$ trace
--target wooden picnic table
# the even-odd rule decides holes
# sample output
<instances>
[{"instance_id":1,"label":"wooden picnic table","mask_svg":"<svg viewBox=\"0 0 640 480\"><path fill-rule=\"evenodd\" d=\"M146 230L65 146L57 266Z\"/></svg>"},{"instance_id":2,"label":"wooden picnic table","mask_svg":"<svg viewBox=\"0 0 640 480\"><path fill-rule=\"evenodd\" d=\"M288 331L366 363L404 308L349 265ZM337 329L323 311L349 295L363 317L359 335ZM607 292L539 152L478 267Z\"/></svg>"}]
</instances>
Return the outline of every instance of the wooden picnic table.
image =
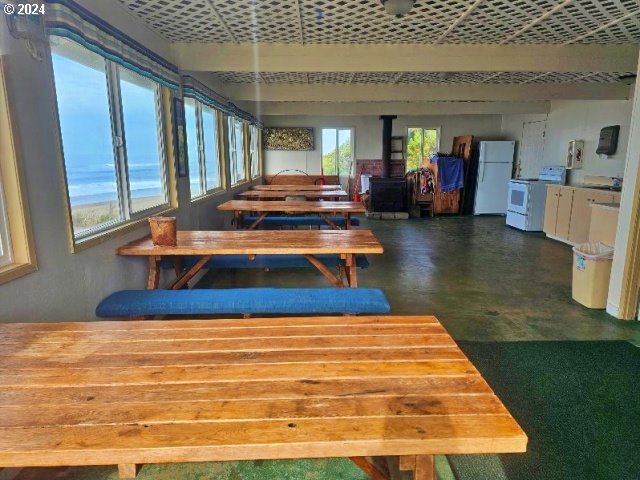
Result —
<instances>
[{"instance_id":1,"label":"wooden picnic table","mask_svg":"<svg viewBox=\"0 0 640 480\"><path fill-rule=\"evenodd\" d=\"M348 193L343 190L315 191L272 191L252 190L248 190L237 194L239 197L246 198L269 199L276 199L283 200L288 197L304 197L307 199L319 200L317 199L332 200L337 200L342 197L348 197Z\"/></svg>"},{"instance_id":2,"label":"wooden picnic table","mask_svg":"<svg viewBox=\"0 0 640 480\"><path fill-rule=\"evenodd\" d=\"M253 186L253 190L272 191L321 191L342 190L343 187L340 185L314 185L316 184L291 185L281 184L283 185L273 184L264 184L262 185L257 185Z\"/></svg>"},{"instance_id":3,"label":"wooden picnic table","mask_svg":"<svg viewBox=\"0 0 640 480\"><path fill-rule=\"evenodd\" d=\"M400 467L414 472L414 480L434 479L433 454L485 454L526 452L527 436L436 318L431 316L357 316L239 319L0 324L0 467L118 465L122 479L135 477L137 465L151 463L349 457L376 479L387 479L392 473L370 457L399 456Z\"/></svg>"},{"instance_id":4,"label":"wooden picnic table","mask_svg":"<svg viewBox=\"0 0 640 480\"><path fill-rule=\"evenodd\" d=\"M248 255L250 258L260 254L272 255L301 254L336 287L345 286L341 274L344 269L346 284L353 288L357 287L357 272L355 256L359 254L383 254L383 247L370 230L291 230L287 231L237 230L234 231L177 231L177 246L155 246L149 236L131 242L117 249L118 255L148 257L149 271L147 285L147 289L157 289L159 285L160 263L163 257L171 258L174 262L176 277L169 288L180 289L201 270L214 255ZM319 254L336 254L341 256L344 267L337 276L314 256ZM196 256L200 257L197 263L189 269L182 269L180 262L181 256Z\"/></svg>"},{"instance_id":5,"label":"wooden picnic table","mask_svg":"<svg viewBox=\"0 0 640 480\"><path fill-rule=\"evenodd\" d=\"M340 214L344 216L345 222L345 229L351 229L351 213L366 213L366 209L361 202L325 201L275 201L253 200L230 200L218 206L218 210L234 212L234 222L238 227L241 223L242 215L247 212L258 212L258 217L252 224L247 227L248 230L253 230L260 224L269 213L279 212L302 213L317 213L333 229L340 229L330 218L330 216Z\"/></svg>"}]
</instances>

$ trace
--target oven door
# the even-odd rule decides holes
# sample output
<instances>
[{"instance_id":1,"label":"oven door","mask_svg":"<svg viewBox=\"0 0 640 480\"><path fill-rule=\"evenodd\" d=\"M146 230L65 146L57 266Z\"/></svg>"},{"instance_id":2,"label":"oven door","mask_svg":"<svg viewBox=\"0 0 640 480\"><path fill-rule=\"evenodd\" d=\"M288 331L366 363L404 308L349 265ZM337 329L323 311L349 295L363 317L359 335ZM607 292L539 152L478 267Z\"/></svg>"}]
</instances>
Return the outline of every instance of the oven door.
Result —
<instances>
[{"instance_id":1,"label":"oven door","mask_svg":"<svg viewBox=\"0 0 640 480\"><path fill-rule=\"evenodd\" d=\"M515 182L510 182L508 205L508 211L510 211L524 215L528 214L529 193L530 189L529 184L525 183Z\"/></svg>"}]
</instances>

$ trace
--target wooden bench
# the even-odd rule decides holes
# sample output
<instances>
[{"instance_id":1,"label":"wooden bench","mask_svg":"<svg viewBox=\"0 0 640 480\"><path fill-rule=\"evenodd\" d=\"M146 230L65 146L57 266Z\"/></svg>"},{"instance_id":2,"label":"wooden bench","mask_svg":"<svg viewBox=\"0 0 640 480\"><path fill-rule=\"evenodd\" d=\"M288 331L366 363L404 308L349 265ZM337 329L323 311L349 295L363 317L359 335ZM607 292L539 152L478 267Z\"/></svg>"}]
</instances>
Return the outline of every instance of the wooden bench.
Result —
<instances>
[{"instance_id":1,"label":"wooden bench","mask_svg":"<svg viewBox=\"0 0 640 480\"><path fill-rule=\"evenodd\" d=\"M383 292L378 289L365 288L347 289L323 288L238 288L234 289L149 290L126 290L115 292L104 299L96 309L96 316L101 317L115 317L119 318L164 315L214 315L237 314L243 315L266 314L381 314L390 312L390 306Z\"/></svg>"},{"instance_id":2,"label":"wooden bench","mask_svg":"<svg viewBox=\"0 0 640 480\"><path fill-rule=\"evenodd\" d=\"M439 322L432 316L342 316L203 320L115 321L52 323L0 324L0 409L0 467L119 465L120 477L133 477L137 464L242 460L348 457L380 479L390 478L385 469L374 471L368 457L400 456L400 468L412 470L417 480L433 480L433 454L487 454L525 452L527 436Z\"/></svg>"},{"instance_id":3,"label":"wooden bench","mask_svg":"<svg viewBox=\"0 0 640 480\"><path fill-rule=\"evenodd\" d=\"M329 216L325 218L318 216L267 216L263 217L255 216L245 216L238 218L239 226L250 226L258 223L265 226L269 226L282 227L287 226L291 227L302 226L316 226L320 227L324 226L345 228L346 224L346 219L342 216ZM350 217L350 226L360 226L360 220L356 217Z\"/></svg>"}]
</instances>

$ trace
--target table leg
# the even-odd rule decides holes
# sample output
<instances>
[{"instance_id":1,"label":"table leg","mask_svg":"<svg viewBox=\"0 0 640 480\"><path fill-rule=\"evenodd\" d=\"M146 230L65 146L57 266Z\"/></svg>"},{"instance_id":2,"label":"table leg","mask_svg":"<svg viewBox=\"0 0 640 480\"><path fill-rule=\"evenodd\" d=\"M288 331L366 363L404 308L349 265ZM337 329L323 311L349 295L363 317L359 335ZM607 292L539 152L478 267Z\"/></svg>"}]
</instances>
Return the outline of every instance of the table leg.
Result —
<instances>
[{"instance_id":1,"label":"table leg","mask_svg":"<svg viewBox=\"0 0 640 480\"><path fill-rule=\"evenodd\" d=\"M169 289L174 290L179 290L191 280L206 264L212 257L212 255L205 255L199 259L197 263L190 269L182 273L169 287Z\"/></svg>"},{"instance_id":2,"label":"table leg","mask_svg":"<svg viewBox=\"0 0 640 480\"><path fill-rule=\"evenodd\" d=\"M349 212L347 212L343 215L345 215L345 229L347 229L347 230L351 229L351 216Z\"/></svg>"},{"instance_id":3,"label":"table leg","mask_svg":"<svg viewBox=\"0 0 640 480\"><path fill-rule=\"evenodd\" d=\"M355 464L371 478L371 480L389 480L389 475L381 471L375 463L368 457L350 457L350 460Z\"/></svg>"},{"instance_id":4,"label":"table leg","mask_svg":"<svg viewBox=\"0 0 640 480\"><path fill-rule=\"evenodd\" d=\"M323 219L330 227L331 229L336 230L340 230L340 227L332 221L328 215L323 213L320 214L320 215Z\"/></svg>"},{"instance_id":5,"label":"table leg","mask_svg":"<svg viewBox=\"0 0 640 480\"><path fill-rule=\"evenodd\" d=\"M401 456L399 466L400 470L409 471L413 471L414 475L413 476L414 480L436 480L434 457L433 455L420 455L418 456Z\"/></svg>"},{"instance_id":6,"label":"table leg","mask_svg":"<svg viewBox=\"0 0 640 480\"><path fill-rule=\"evenodd\" d=\"M262 221L266 216L268 212L264 212L259 215L259 217L246 229L249 230L254 230Z\"/></svg>"},{"instance_id":7,"label":"table leg","mask_svg":"<svg viewBox=\"0 0 640 480\"><path fill-rule=\"evenodd\" d=\"M159 265L161 257L153 255L148 257L148 268L149 268L147 284L147 289L158 289L159 285L160 269L160 265Z\"/></svg>"},{"instance_id":8,"label":"table leg","mask_svg":"<svg viewBox=\"0 0 640 480\"><path fill-rule=\"evenodd\" d=\"M345 261L347 273L347 278L350 288L358 288L357 273L357 268L354 254L347 254Z\"/></svg>"},{"instance_id":9,"label":"table leg","mask_svg":"<svg viewBox=\"0 0 640 480\"><path fill-rule=\"evenodd\" d=\"M335 276L324 264L312 255L304 254L305 258L331 282L335 287L341 288L344 286L342 281Z\"/></svg>"},{"instance_id":10,"label":"table leg","mask_svg":"<svg viewBox=\"0 0 640 480\"><path fill-rule=\"evenodd\" d=\"M118 471L120 479L133 479L137 476L138 468L137 464L118 464Z\"/></svg>"}]
</instances>

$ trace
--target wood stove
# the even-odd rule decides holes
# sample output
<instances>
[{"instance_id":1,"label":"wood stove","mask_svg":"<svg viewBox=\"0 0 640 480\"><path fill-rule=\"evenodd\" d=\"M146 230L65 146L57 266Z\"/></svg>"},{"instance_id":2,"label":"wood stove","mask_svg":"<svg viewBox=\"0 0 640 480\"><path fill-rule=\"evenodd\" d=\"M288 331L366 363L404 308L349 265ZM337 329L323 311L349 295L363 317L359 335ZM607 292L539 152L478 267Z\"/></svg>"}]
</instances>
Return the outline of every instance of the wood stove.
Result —
<instances>
[{"instance_id":1,"label":"wood stove","mask_svg":"<svg viewBox=\"0 0 640 480\"><path fill-rule=\"evenodd\" d=\"M389 178L371 177L369 189L370 197L370 210L373 212L403 212L407 210L406 180L403 178Z\"/></svg>"}]
</instances>

